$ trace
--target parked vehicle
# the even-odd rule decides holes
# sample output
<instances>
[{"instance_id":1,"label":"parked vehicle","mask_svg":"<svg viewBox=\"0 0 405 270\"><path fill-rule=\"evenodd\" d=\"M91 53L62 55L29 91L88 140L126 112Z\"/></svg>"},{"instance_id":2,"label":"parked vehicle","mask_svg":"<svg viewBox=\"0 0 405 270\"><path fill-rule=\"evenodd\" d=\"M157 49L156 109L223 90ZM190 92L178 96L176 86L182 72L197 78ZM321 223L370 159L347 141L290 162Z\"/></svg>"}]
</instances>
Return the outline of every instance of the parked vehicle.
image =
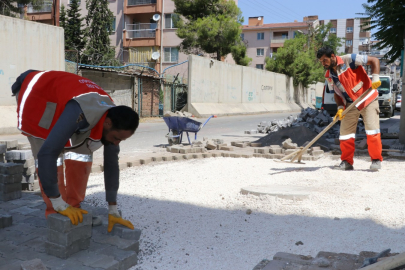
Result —
<instances>
[{"instance_id":1,"label":"parked vehicle","mask_svg":"<svg viewBox=\"0 0 405 270\"><path fill-rule=\"evenodd\" d=\"M397 111L400 111L401 109L401 102L402 96L401 94L397 94L396 102L396 106L395 106Z\"/></svg>"}]
</instances>

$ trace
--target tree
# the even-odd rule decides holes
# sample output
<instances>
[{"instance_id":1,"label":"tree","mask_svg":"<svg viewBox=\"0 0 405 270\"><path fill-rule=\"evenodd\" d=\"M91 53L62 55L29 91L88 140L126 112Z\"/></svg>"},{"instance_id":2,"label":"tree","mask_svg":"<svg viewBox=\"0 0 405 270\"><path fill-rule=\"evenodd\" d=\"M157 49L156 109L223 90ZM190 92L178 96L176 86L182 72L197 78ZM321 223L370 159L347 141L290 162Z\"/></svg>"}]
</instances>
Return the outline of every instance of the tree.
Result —
<instances>
[{"instance_id":1,"label":"tree","mask_svg":"<svg viewBox=\"0 0 405 270\"><path fill-rule=\"evenodd\" d=\"M85 45L83 25L82 22L85 18L81 18L78 0L71 0L69 9L67 11L67 19L65 23L65 49L70 50L75 49L76 51L77 49L79 56Z\"/></svg>"},{"instance_id":2,"label":"tree","mask_svg":"<svg viewBox=\"0 0 405 270\"><path fill-rule=\"evenodd\" d=\"M117 65L119 61L115 59L115 50L110 44L110 38L109 36L113 30L112 27L112 23L114 18L113 13L108 9L108 0L86 0L86 6L88 13L86 17L86 24L87 26L85 35L87 42L82 59L82 63L85 63L99 65Z\"/></svg>"},{"instance_id":3,"label":"tree","mask_svg":"<svg viewBox=\"0 0 405 270\"><path fill-rule=\"evenodd\" d=\"M21 13L21 8L25 5L32 4L34 7L43 4L43 0L0 0L0 15L2 15L14 17Z\"/></svg>"},{"instance_id":4,"label":"tree","mask_svg":"<svg viewBox=\"0 0 405 270\"><path fill-rule=\"evenodd\" d=\"M231 48L232 57L238 65L247 66L251 63L252 59L247 56L247 47L245 43L241 41L237 44Z\"/></svg>"},{"instance_id":5,"label":"tree","mask_svg":"<svg viewBox=\"0 0 405 270\"><path fill-rule=\"evenodd\" d=\"M234 1L220 0L174 0L175 6L175 13L182 15L177 24L177 35L183 39L181 46L181 50L187 53L192 53L201 50L207 53L215 53L218 61L233 51L240 64L249 62L245 55L247 51L241 47L243 46L241 38L243 18L240 10L237 6Z\"/></svg>"},{"instance_id":6,"label":"tree","mask_svg":"<svg viewBox=\"0 0 405 270\"><path fill-rule=\"evenodd\" d=\"M331 23L327 25L321 25L314 29L310 29L310 34L304 34L297 32L295 38L286 40L283 46L279 48L272 58L266 57L266 69L273 72L281 73L293 78L293 84L297 87L300 83L305 87L314 82L324 82L324 69L316 57L316 53L318 49L324 46L329 46L336 52L337 48L341 46L341 39L328 33L332 25Z\"/></svg>"},{"instance_id":7,"label":"tree","mask_svg":"<svg viewBox=\"0 0 405 270\"><path fill-rule=\"evenodd\" d=\"M62 4L60 12L59 21L60 28L61 27L65 29L67 21L66 15L67 15L66 13L65 6Z\"/></svg>"},{"instance_id":8,"label":"tree","mask_svg":"<svg viewBox=\"0 0 405 270\"><path fill-rule=\"evenodd\" d=\"M386 53L385 58L389 59L388 63L392 63L401 56L401 50L403 50L405 45L405 2L402 0L368 0L367 3L362 5L366 12L357 14L364 16L363 29L367 31L372 30L377 30L373 35L374 38L379 41L375 46L377 49L390 48L390 50Z\"/></svg>"}]
</instances>

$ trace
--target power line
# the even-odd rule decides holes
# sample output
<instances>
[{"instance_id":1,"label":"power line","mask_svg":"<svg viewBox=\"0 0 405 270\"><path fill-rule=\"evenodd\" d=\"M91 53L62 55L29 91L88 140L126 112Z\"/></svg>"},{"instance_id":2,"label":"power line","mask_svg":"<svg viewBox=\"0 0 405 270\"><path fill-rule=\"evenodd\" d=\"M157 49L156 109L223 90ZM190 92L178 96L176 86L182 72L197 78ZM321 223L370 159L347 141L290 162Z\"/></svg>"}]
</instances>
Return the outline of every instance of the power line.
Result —
<instances>
[{"instance_id":1,"label":"power line","mask_svg":"<svg viewBox=\"0 0 405 270\"><path fill-rule=\"evenodd\" d=\"M249 3L244 3L245 5L249 5L250 8L254 8L262 13L263 13L263 10L264 9L265 9L267 10L265 11L270 11L271 13L275 10L270 10L264 7L261 9L262 7L260 4L260 7L254 3L250 1L253 1L251 0L246 0L246 1L251 3L247 4ZM283 20L291 21L290 20L290 18L285 18L287 17L277 14L273 14L276 16L282 19ZM243 1L239 1L240 4L241 3Z\"/></svg>"},{"instance_id":2,"label":"power line","mask_svg":"<svg viewBox=\"0 0 405 270\"><path fill-rule=\"evenodd\" d=\"M285 8L288 12L292 12L299 16L303 17L305 17L297 13L291 9L286 7L277 1L275 0L273 1L277 3L280 5Z\"/></svg>"},{"instance_id":3,"label":"power line","mask_svg":"<svg viewBox=\"0 0 405 270\"><path fill-rule=\"evenodd\" d=\"M263 4L266 8L268 5L272 5L272 8L277 9L278 12L282 12L286 14L288 15L286 16L292 16L288 18L294 17L295 17L295 16L291 14L291 12L292 10L287 8L287 11L285 11L281 9L280 8L280 7L274 5L274 3L266 3L266 0L262 0L265 2ZM303 18L305 16L298 15L298 16ZM294 20L295 19L291 20L294 21Z\"/></svg>"}]
</instances>

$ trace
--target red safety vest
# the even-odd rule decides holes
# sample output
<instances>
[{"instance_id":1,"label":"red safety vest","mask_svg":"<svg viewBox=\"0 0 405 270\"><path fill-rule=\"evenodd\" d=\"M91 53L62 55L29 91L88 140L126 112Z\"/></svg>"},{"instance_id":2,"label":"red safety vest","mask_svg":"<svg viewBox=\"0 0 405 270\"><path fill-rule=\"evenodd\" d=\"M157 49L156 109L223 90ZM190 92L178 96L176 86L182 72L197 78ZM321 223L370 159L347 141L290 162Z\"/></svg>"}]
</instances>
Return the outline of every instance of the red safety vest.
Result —
<instances>
[{"instance_id":1,"label":"red safety vest","mask_svg":"<svg viewBox=\"0 0 405 270\"><path fill-rule=\"evenodd\" d=\"M80 100L86 99L91 102L99 104L99 108L89 111L84 108L82 108L86 118L90 125L91 130L88 138L94 141L98 141L102 138L103 124L109 108L115 106L110 96L95 83L87 79L71 73L58 71L46 71L44 72L32 72L27 75L18 94L17 110L18 120L18 129L24 134L45 140L62 113L66 105L70 100L75 99L80 104ZM85 141L81 136L80 141L71 139L66 143L65 148L76 147ZM73 134L72 138L77 135Z\"/></svg>"},{"instance_id":2,"label":"red safety vest","mask_svg":"<svg viewBox=\"0 0 405 270\"><path fill-rule=\"evenodd\" d=\"M340 70L338 74L339 81L350 98L354 101L370 88L371 88L371 81L363 67L360 65L353 69L350 66L351 59L348 61L344 62L340 56L336 56L337 60L337 65L340 66ZM360 110L363 109L378 97L378 90L374 90L355 106ZM325 74L325 78L327 79L329 86L333 85L333 80L328 69ZM342 101L346 105L345 98L337 93L342 100Z\"/></svg>"}]
</instances>

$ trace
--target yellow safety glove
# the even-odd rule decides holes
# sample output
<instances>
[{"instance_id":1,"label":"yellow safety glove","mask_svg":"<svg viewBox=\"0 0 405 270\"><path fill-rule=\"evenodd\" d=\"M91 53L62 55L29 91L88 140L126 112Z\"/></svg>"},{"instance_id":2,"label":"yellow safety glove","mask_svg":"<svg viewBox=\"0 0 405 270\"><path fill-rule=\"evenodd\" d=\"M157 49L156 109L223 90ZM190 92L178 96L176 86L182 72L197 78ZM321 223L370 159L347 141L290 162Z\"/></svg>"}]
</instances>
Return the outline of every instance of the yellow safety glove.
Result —
<instances>
[{"instance_id":1,"label":"yellow safety glove","mask_svg":"<svg viewBox=\"0 0 405 270\"><path fill-rule=\"evenodd\" d=\"M372 74L372 89L377 89L380 85L381 87L381 82L379 78L379 75L377 74Z\"/></svg>"},{"instance_id":2,"label":"yellow safety glove","mask_svg":"<svg viewBox=\"0 0 405 270\"><path fill-rule=\"evenodd\" d=\"M120 224L129 228L133 230L134 228L133 224L129 221L124 219L123 220L119 213L117 209L117 205L109 205L108 225L108 232L111 232L115 224Z\"/></svg>"},{"instance_id":3,"label":"yellow safety glove","mask_svg":"<svg viewBox=\"0 0 405 270\"><path fill-rule=\"evenodd\" d=\"M341 120L346 116L342 116L343 110L344 112L344 108L343 106L339 106L338 109L338 110L334 118L334 122L336 119L336 118L340 118L338 119Z\"/></svg>"},{"instance_id":4,"label":"yellow safety glove","mask_svg":"<svg viewBox=\"0 0 405 270\"><path fill-rule=\"evenodd\" d=\"M88 214L88 212L87 211L80 208L76 208L71 206L65 202L64 201L61 197L57 197L59 198L50 198L50 200L55 211L63 215L68 217L73 225L78 225L78 222L82 223L83 219L83 214Z\"/></svg>"}]
</instances>

